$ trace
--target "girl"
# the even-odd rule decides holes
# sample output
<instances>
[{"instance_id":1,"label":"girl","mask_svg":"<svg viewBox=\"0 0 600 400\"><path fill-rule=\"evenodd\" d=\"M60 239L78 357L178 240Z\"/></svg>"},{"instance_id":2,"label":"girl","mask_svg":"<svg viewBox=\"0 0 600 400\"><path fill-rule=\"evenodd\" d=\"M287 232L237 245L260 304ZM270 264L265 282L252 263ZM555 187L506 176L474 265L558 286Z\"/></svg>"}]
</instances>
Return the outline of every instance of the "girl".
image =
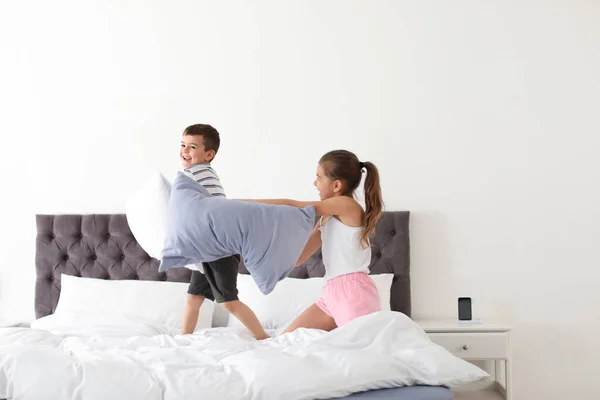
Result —
<instances>
[{"instance_id":1,"label":"girl","mask_svg":"<svg viewBox=\"0 0 600 400\"><path fill-rule=\"evenodd\" d=\"M371 257L370 238L382 211L382 203L378 169L372 162L360 162L356 155L346 150L336 150L325 154L318 163L316 179L314 183L322 200L315 202L305 202L286 199L272 200L251 200L264 203L302 207L313 205L321 218L315 227L296 265L302 264L316 251L321 247L327 282L323 289L321 298L308 308L287 327L283 333L291 332L298 328L311 328L329 331L355 318L380 310L380 298L375 284L368 274ZM366 170L364 189L366 206L364 211L352 195L360 183L363 170Z\"/></svg>"}]
</instances>

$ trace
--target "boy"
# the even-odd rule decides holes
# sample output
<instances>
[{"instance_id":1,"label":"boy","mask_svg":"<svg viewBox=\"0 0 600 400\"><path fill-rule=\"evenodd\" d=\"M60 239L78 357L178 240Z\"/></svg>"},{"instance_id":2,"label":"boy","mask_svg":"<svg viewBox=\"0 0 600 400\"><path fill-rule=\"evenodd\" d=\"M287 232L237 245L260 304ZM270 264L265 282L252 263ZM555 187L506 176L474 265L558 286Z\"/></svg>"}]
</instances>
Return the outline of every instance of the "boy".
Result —
<instances>
[{"instance_id":1,"label":"boy","mask_svg":"<svg viewBox=\"0 0 600 400\"><path fill-rule=\"evenodd\" d=\"M193 271L188 291L187 299L184 311L181 334L192 334L197 322L200 308L206 298L221 304L227 311L243 323L257 340L264 339L268 337L253 311L238 299L237 283L238 265L240 261L240 256L233 256L202 264L204 273ZM212 168L210 163L215 157L220 145L220 135L214 127L204 124L196 124L186 128L182 136L180 155L183 171L205 188L213 196L226 196L218 176Z\"/></svg>"}]
</instances>

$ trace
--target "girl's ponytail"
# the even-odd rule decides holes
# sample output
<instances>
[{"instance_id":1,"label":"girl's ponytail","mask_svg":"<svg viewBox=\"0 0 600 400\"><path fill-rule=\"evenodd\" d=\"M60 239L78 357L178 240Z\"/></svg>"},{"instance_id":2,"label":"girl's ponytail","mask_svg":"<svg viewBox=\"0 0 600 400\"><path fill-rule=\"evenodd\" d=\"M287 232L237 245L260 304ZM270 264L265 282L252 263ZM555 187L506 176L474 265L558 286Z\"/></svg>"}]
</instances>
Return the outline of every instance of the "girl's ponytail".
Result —
<instances>
[{"instance_id":1,"label":"girl's ponytail","mask_svg":"<svg viewBox=\"0 0 600 400\"><path fill-rule=\"evenodd\" d=\"M361 241L364 247L370 246L369 237L375 233L375 226L382 213L383 205L381 192L379 171L373 163L369 162L362 162L360 166L366 168L366 176L364 184L365 213L363 220L363 232L361 236Z\"/></svg>"}]
</instances>

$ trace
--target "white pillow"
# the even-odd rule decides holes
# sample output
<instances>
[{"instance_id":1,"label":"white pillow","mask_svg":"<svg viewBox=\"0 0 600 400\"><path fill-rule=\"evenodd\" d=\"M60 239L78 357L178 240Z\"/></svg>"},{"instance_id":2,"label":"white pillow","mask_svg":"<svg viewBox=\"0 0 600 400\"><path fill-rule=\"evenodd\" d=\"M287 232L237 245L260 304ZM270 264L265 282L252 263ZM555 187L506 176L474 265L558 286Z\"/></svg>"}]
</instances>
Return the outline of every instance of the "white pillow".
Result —
<instances>
[{"instance_id":1,"label":"white pillow","mask_svg":"<svg viewBox=\"0 0 600 400\"><path fill-rule=\"evenodd\" d=\"M78 277L62 274L61 279L61 292L55 314L59 315L63 313L88 313L96 315L110 315L127 317L146 322L166 331L180 331L182 318L189 283L158 281L124 280L106 280L91 278ZM211 328L214 303L205 300L200 310L198 322L195 329Z\"/></svg>"},{"instance_id":2,"label":"white pillow","mask_svg":"<svg viewBox=\"0 0 600 400\"><path fill-rule=\"evenodd\" d=\"M238 297L243 302L256 314L262 326L266 329L279 329L285 327L306 309L320 298L322 289L326 282L324 278L310 278L306 279L290 278L284 279L278 283L273 291L267 295L263 295L249 275L239 274L238 279ZM375 274L370 276L376 284L381 300L381 310L390 311L390 293L393 274ZM223 323L222 312L217 304L215 315L214 326L218 326ZM234 317L230 316L227 323L227 327L237 327L244 326Z\"/></svg>"},{"instance_id":3,"label":"white pillow","mask_svg":"<svg viewBox=\"0 0 600 400\"><path fill-rule=\"evenodd\" d=\"M167 225L168 206L170 197L171 185L163 175L158 170L154 170L138 189L128 195L126 203L126 213L128 224L135 238L142 248L153 258L159 259L164 245L164 238Z\"/></svg>"},{"instance_id":4,"label":"white pillow","mask_svg":"<svg viewBox=\"0 0 600 400\"><path fill-rule=\"evenodd\" d=\"M151 336L164 334L173 335L181 333L174 330L161 328L147 322L143 321L127 316L108 314L100 314L84 312L70 312L62 311L58 314L53 314L37 319L31 324L31 328L48 331L55 334L70 336L101 336L118 337Z\"/></svg>"},{"instance_id":5,"label":"white pillow","mask_svg":"<svg viewBox=\"0 0 600 400\"><path fill-rule=\"evenodd\" d=\"M152 257L158 260L161 260L161 253L163 249L168 217L168 209L171 189L172 185L158 170L152 170L147 178L140 187L128 195L126 202L126 213L128 224L133 235L142 248ZM185 268L196 270L203 273L202 263L186 265Z\"/></svg>"}]
</instances>

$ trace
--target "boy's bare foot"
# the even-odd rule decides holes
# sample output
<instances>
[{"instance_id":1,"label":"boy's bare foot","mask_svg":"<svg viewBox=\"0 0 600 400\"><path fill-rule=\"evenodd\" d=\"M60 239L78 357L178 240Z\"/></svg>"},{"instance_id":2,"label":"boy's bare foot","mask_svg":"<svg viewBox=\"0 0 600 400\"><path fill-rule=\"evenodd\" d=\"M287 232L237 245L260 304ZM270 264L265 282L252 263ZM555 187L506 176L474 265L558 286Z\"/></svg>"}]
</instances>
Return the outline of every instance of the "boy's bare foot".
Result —
<instances>
[{"instance_id":1,"label":"boy's bare foot","mask_svg":"<svg viewBox=\"0 0 600 400\"><path fill-rule=\"evenodd\" d=\"M263 340L269 338L253 311L246 305L238 300L221 303L223 307L242 323L250 332L256 340Z\"/></svg>"}]
</instances>

